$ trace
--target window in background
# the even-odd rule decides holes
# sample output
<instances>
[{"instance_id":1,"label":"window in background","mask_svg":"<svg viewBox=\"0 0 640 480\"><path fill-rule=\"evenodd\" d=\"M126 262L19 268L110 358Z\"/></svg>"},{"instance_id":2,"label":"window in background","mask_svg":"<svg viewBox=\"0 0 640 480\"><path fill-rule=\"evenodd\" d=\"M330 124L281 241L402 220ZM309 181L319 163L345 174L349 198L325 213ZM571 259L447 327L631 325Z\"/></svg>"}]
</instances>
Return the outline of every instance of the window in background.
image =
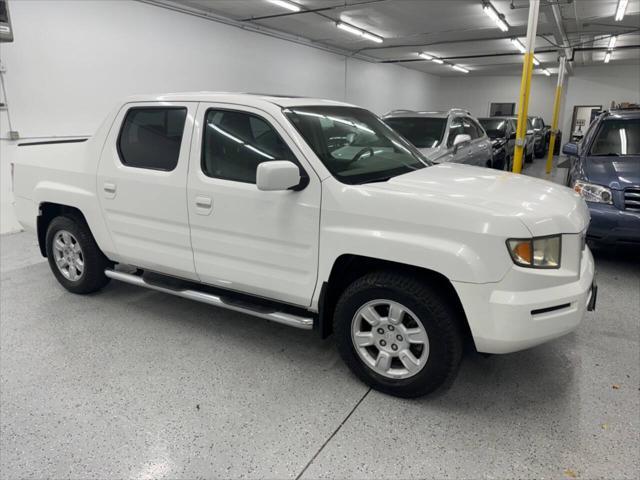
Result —
<instances>
[{"instance_id":1,"label":"window in background","mask_svg":"<svg viewBox=\"0 0 640 480\"><path fill-rule=\"evenodd\" d=\"M490 103L490 116L510 116L515 114L515 103Z\"/></svg>"}]
</instances>

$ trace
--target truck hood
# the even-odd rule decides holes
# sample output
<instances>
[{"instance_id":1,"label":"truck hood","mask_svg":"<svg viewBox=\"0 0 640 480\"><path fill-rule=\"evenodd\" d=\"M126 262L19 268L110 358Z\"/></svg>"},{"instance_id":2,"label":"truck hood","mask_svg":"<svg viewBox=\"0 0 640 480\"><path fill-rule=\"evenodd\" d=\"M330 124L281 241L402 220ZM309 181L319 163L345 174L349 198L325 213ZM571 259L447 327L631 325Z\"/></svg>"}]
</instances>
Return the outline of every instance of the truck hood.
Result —
<instances>
[{"instance_id":1,"label":"truck hood","mask_svg":"<svg viewBox=\"0 0 640 480\"><path fill-rule=\"evenodd\" d=\"M640 185L640 156L611 157L593 156L589 156L584 163L584 173L587 181L617 190L622 190L631 186L635 186Z\"/></svg>"},{"instance_id":2,"label":"truck hood","mask_svg":"<svg viewBox=\"0 0 640 480\"><path fill-rule=\"evenodd\" d=\"M441 196L464 207L475 208L482 208L493 214L516 217L526 226L533 236L539 236L563 233L579 233L586 229L590 218L587 206L583 199L571 189L548 181L527 176L478 167L452 163L445 163L414 171L391 179L387 182L379 184L379 187L413 193L417 195Z\"/></svg>"}]
</instances>

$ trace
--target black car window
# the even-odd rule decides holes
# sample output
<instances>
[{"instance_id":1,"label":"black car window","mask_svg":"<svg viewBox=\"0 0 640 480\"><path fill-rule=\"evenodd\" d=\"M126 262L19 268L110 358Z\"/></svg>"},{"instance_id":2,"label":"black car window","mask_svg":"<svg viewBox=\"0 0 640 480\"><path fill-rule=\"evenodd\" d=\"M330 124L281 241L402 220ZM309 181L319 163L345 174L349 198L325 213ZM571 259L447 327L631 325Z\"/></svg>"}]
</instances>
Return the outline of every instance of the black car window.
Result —
<instances>
[{"instance_id":1,"label":"black car window","mask_svg":"<svg viewBox=\"0 0 640 480\"><path fill-rule=\"evenodd\" d=\"M384 120L388 125L418 148L435 148L441 143L446 126L446 118L407 117L392 117Z\"/></svg>"},{"instance_id":2,"label":"black car window","mask_svg":"<svg viewBox=\"0 0 640 480\"><path fill-rule=\"evenodd\" d=\"M169 171L174 170L178 162L187 109L183 107L136 107L129 110L126 115L119 136L117 145L121 162L126 166L156 170Z\"/></svg>"},{"instance_id":3,"label":"black car window","mask_svg":"<svg viewBox=\"0 0 640 480\"><path fill-rule=\"evenodd\" d=\"M507 136L510 130L510 124L509 120L502 119L488 118L480 119L480 122L484 128L488 136L493 139L499 138L503 138Z\"/></svg>"},{"instance_id":4,"label":"black car window","mask_svg":"<svg viewBox=\"0 0 640 480\"><path fill-rule=\"evenodd\" d=\"M209 109L205 116L205 126L201 164L203 172L210 177L247 183L256 183L257 166L262 162L276 160L287 160L298 162L289 148L272 126L265 120L258 116L246 112Z\"/></svg>"},{"instance_id":5,"label":"black car window","mask_svg":"<svg viewBox=\"0 0 640 480\"><path fill-rule=\"evenodd\" d=\"M625 119L621 118L604 120L595 136L591 149L590 154L596 156L613 156L640 155L640 118Z\"/></svg>"}]
</instances>

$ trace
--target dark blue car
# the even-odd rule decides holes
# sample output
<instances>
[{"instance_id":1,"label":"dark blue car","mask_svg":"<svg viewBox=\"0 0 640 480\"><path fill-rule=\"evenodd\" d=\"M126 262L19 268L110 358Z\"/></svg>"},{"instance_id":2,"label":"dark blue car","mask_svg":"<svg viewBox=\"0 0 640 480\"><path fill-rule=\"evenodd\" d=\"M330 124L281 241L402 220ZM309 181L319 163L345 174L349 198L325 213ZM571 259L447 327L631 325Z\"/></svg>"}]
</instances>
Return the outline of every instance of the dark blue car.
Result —
<instances>
[{"instance_id":1,"label":"dark blue car","mask_svg":"<svg viewBox=\"0 0 640 480\"><path fill-rule=\"evenodd\" d=\"M587 237L591 240L599 243L640 244L640 109L633 110L616 110L603 113L593 121L580 144L571 143L565 144L562 151L572 159L567 184L583 196L592 215Z\"/></svg>"}]
</instances>

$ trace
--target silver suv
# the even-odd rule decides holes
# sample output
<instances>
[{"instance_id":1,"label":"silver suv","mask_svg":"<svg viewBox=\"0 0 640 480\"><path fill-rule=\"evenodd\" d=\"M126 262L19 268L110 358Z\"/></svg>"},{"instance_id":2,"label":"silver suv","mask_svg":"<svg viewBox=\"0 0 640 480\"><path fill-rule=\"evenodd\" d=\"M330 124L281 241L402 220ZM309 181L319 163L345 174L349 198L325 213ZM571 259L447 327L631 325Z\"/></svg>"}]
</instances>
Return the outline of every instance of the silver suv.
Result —
<instances>
[{"instance_id":1,"label":"silver suv","mask_svg":"<svg viewBox=\"0 0 640 480\"><path fill-rule=\"evenodd\" d=\"M427 112L404 110L394 110L383 117L385 122L409 141L416 147L430 160L437 163L450 162L461 163L487 167L492 167L493 157L491 141L483 128L479 123L468 111L460 109L452 109L447 112Z\"/></svg>"}]
</instances>

